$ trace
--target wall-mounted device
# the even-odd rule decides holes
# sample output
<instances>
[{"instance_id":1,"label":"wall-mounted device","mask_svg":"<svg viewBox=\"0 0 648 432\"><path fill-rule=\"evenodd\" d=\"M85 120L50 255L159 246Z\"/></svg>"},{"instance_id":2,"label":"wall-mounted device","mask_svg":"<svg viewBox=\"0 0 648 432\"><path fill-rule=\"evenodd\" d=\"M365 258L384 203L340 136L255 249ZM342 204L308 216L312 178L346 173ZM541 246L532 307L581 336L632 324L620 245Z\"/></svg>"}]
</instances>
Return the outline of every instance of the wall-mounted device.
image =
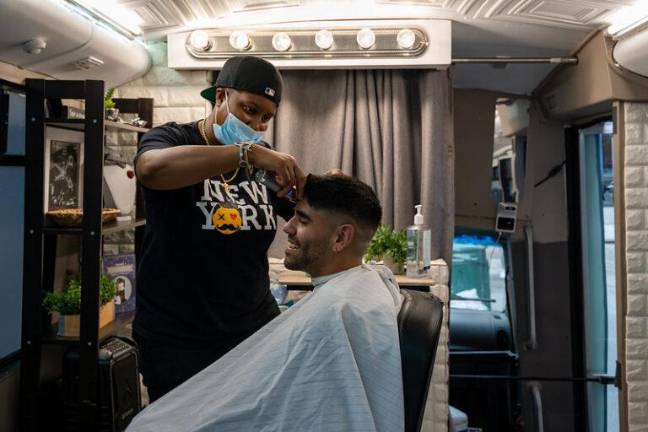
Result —
<instances>
[{"instance_id":1,"label":"wall-mounted device","mask_svg":"<svg viewBox=\"0 0 648 432\"><path fill-rule=\"evenodd\" d=\"M498 205L498 209L496 219L496 224L495 228L497 232L502 233L513 233L515 230L517 214L517 204L513 203L501 202Z\"/></svg>"}]
</instances>

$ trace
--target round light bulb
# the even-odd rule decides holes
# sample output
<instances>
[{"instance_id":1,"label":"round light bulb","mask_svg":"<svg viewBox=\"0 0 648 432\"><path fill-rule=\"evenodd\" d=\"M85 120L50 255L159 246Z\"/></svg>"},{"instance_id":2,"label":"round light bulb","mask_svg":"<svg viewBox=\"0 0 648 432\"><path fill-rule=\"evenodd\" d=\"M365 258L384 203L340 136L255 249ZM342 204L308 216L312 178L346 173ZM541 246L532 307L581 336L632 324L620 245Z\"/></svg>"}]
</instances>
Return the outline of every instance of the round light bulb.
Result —
<instances>
[{"instance_id":1,"label":"round light bulb","mask_svg":"<svg viewBox=\"0 0 648 432\"><path fill-rule=\"evenodd\" d=\"M243 31L235 31L230 34L229 41L231 46L236 49L242 51L249 49L251 46L251 42L249 37L247 33Z\"/></svg>"},{"instance_id":2,"label":"round light bulb","mask_svg":"<svg viewBox=\"0 0 648 432\"><path fill-rule=\"evenodd\" d=\"M416 35L412 30L408 29L404 29L399 31L397 35L397 43L400 49L410 49L414 46L416 39Z\"/></svg>"},{"instance_id":3,"label":"round light bulb","mask_svg":"<svg viewBox=\"0 0 648 432\"><path fill-rule=\"evenodd\" d=\"M357 34L357 42L359 46L363 49L369 49L374 46L375 42L375 33L371 29L367 28L362 28Z\"/></svg>"},{"instance_id":4,"label":"round light bulb","mask_svg":"<svg viewBox=\"0 0 648 432\"><path fill-rule=\"evenodd\" d=\"M334 40L332 32L328 30L321 30L315 33L315 42L318 47L323 50L327 50L331 48L333 44Z\"/></svg>"},{"instance_id":5,"label":"round light bulb","mask_svg":"<svg viewBox=\"0 0 648 432\"><path fill-rule=\"evenodd\" d=\"M292 45L291 39L289 35L285 33L278 33L273 36L272 40L272 44L275 50L280 51L286 51L290 49Z\"/></svg>"},{"instance_id":6,"label":"round light bulb","mask_svg":"<svg viewBox=\"0 0 648 432\"><path fill-rule=\"evenodd\" d=\"M202 30L196 30L191 33L190 39L190 43L193 48L198 51L206 51L211 46L211 42L208 35L206 31Z\"/></svg>"}]
</instances>

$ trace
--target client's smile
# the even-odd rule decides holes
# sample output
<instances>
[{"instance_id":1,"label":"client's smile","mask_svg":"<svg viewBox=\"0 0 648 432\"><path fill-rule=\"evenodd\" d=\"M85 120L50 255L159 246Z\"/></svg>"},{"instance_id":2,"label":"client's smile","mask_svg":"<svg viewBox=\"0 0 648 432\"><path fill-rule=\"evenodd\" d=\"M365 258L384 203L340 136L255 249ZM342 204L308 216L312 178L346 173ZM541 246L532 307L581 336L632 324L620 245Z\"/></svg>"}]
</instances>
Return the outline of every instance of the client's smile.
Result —
<instances>
[{"instance_id":1,"label":"client's smile","mask_svg":"<svg viewBox=\"0 0 648 432\"><path fill-rule=\"evenodd\" d=\"M288 249L295 250L299 249L299 245L294 239L288 238Z\"/></svg>"}]
</instances>

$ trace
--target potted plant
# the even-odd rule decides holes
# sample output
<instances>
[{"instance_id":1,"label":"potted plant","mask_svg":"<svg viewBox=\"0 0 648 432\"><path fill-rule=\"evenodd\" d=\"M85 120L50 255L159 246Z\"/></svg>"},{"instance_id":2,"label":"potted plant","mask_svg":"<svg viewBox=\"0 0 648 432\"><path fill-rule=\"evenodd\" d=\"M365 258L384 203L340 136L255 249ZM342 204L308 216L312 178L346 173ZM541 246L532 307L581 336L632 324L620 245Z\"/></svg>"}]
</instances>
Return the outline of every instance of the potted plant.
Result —
<instances>
[{"instance_id":1,"label":"potted plant","mask_svg":"<svg viewBox=\"0 0 648 432\"><path fill-rule=\"evenodd\" d=\"M404 265L407 254L407 244L406 233L403 231L398 231L382 224L377 230L372 239L368 248L366 256L367 261L372 260L378 261L382 260L384 265L388 267L395 274L403 274L404 270Z\"/></svg>"},{"instance_id":2,"label":"potted plant","mask_svg":"<svg viewBox=\"0 0 648 432\"><path fill-rule=\"evenodd\" d=\"M118 119L119 110L115 107L115 103L112 98L115 89L111 87L106 93L104 98L104 102L105 114L107 119L113 121L117 121Z\"/></svg>"},{"instance_id":3,"label":"potted plant","mask_svg":"<svg viewBox=\"0 0 648 432\"><path fill-rule=\"evenodd\" d=\"M58 335L63 336L79 336L80 326L81 292L81 284L78 277L71 277L68 281L66 289L60 292L51 292L47 293L43 301L43 305L50 313L54 312L58 312L61 316L59 320ZM116 292L116 285L107 275L102 275L100 281L100 299L99 328L103 327L114 320L115 309L113 300Z\"/></svg>"}]
</instances>

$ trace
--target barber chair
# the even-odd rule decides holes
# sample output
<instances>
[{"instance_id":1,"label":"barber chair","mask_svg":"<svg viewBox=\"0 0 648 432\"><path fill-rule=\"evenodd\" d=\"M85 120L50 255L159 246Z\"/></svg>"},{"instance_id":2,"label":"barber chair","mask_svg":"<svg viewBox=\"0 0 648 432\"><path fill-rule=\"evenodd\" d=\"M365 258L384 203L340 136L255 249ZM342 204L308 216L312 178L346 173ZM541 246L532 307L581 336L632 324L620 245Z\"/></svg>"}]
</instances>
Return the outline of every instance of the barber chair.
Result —
<instances>
[{"instance_id":1,"label":"barber chair","mask_svg":"<svg viewBox=\"0 0 648 432\"><path fill-rule=\"evenodd\" d=\"M398 318L398 323L402 366L404 397L404 408L405 432L419 432L421 428L433 367L441 329L443 314L443 302L429 292L423 292L404 289L400 289L404 299Z\"/></svg>"}]
</instances>

